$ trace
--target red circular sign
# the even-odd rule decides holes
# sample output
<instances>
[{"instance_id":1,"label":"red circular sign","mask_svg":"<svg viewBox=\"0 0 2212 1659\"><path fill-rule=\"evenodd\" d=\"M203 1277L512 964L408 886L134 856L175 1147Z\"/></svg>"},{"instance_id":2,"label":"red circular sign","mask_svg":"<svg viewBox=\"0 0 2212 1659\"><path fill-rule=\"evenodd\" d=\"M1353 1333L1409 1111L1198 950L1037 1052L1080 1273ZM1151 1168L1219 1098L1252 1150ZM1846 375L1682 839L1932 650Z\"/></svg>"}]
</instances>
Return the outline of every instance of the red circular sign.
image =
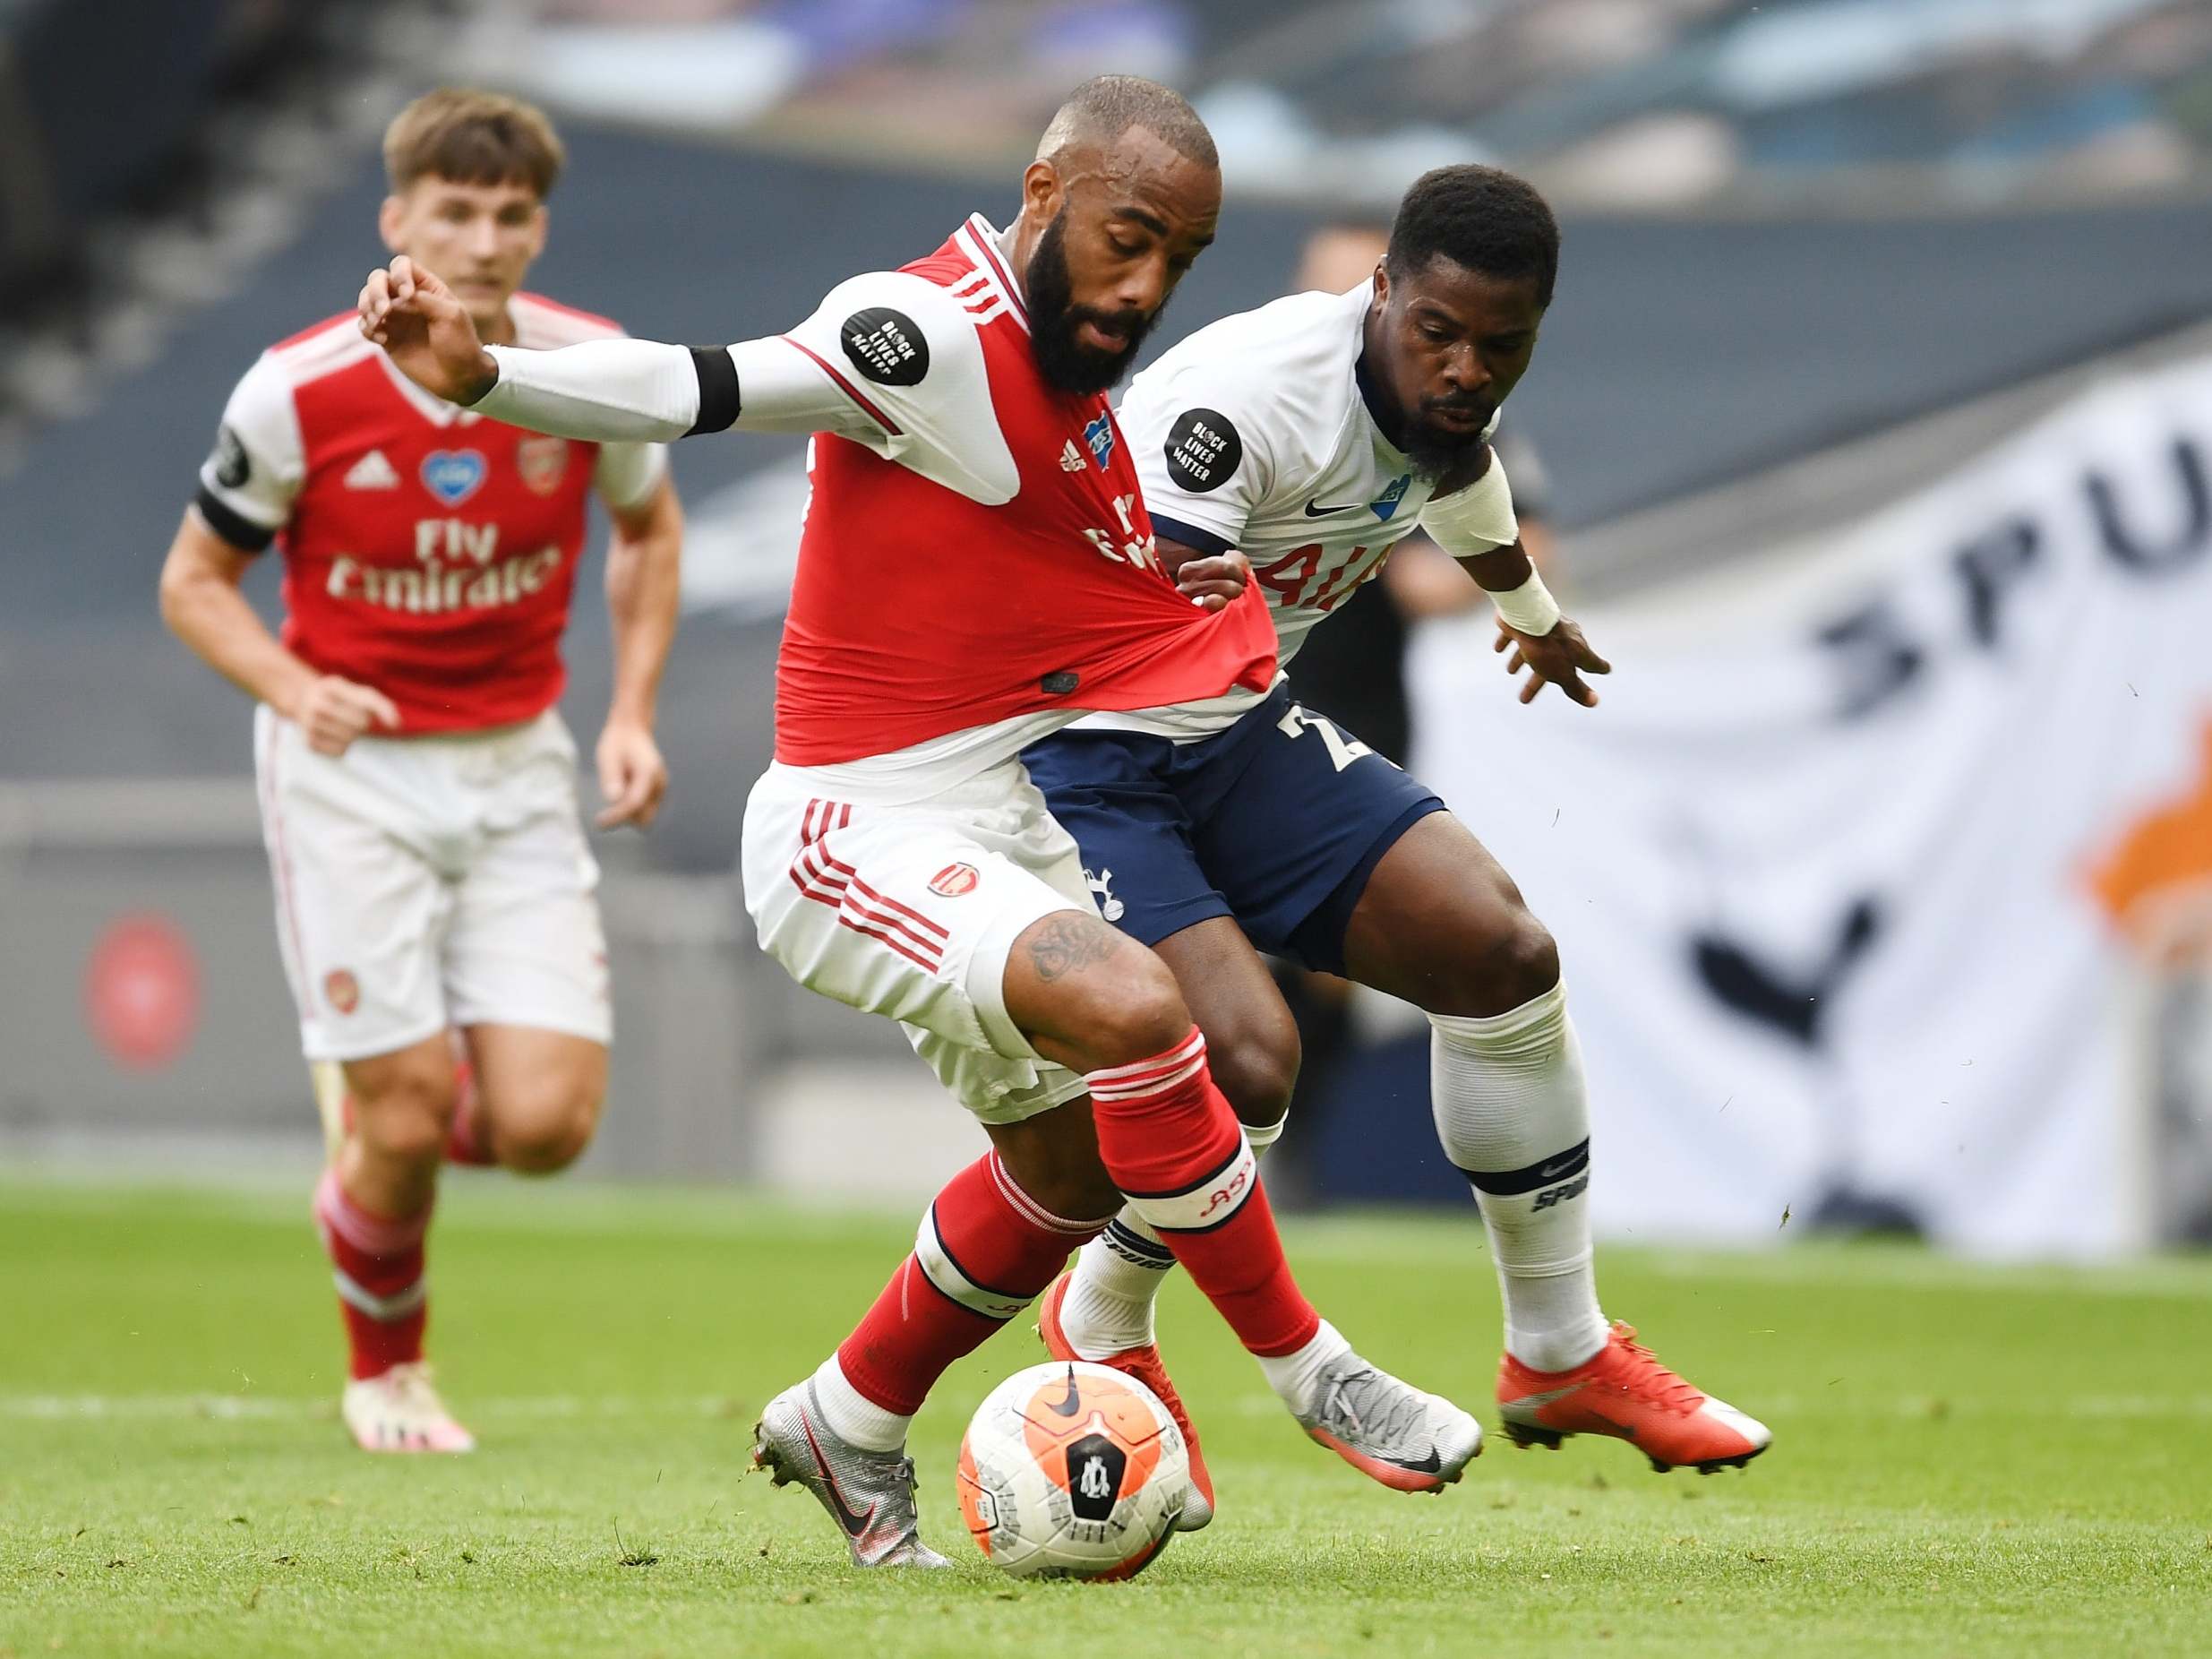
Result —
<instances>
[{"instance_id":1,"label":"red circular sign","mask_svg":"<svg viewBox=\"0 0 2212 1659\"><path fill-rule=\"evenodd\" d=\"M176 1062L189 1048L197 1027L201 1006L199 967L191 941L168 918L153 913L123 916L110 924L95 942L83 979L86 1018L94 1037L115 1062L135 1070L157 1070Z\"/></svg>"}]
</instances>

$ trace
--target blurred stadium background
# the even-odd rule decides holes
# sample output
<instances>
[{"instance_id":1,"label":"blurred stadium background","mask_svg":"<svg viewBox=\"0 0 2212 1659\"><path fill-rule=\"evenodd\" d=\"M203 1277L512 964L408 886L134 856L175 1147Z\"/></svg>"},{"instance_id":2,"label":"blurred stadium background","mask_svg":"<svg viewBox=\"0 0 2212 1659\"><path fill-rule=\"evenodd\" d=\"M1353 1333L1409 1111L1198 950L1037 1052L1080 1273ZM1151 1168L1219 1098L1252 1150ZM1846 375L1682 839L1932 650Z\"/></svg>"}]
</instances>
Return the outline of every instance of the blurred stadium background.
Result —
<instances>
[{"instance_id":1,"label":"blurred stadium background","mask_svg":"<svg viewBox=\"0 0 2212 1659\"><path fill-rule=\"evenodd\" d=\"M273 937L243 702L161 630L153 579L228 386L264 344L346 305L374 260L382 126L410 95L443 82L496 84L544 102L572 152L534 286L664 340L735 339L785 325L844 274L912 257L973 207L1000 215L1043 116L1079 78L1134 69L1190 90L1222 142L1229 196L1220 239L1175 300L1160 340L1284 292L1317 228L1377 220L1424 167L1471 157L1523 170L1553 197L1568 230L1563 281L1512 427L1540 461L1554 580L1617 666L1600 713L1516 709L1487 650L1488 615L1417 615L1402 666L1414 761L1497 851L1562 939L1595 1081L1601 1228L1637 1238L1772 1242L1781 1225L1908 1227L1953 1249L2032 1256L2122 1253L2212 1232L2212 5L2168 0L0 0L0 1162L206 1172L310 1166L317 1138ZM614 1096L587 1170L903 1201L971 1156L972 1134L886 1028L800 993L754 952L732 874L742 797L769 754L773 650L804 486L795 442L682 444L674 460L690 519L684 623L662 707L674 795L653 834L602 840L619 1012ZM1392 1008L1310 992L1316 1044L1281 1183L1308 1203L1462 1199L1428 1130L1424 1038ZM604 615L587 583L572 636L571 723L592 729L604 703ZM1398 675L1389 591L1364 594L1375 675Z\"/></svg>"}]
</instances>

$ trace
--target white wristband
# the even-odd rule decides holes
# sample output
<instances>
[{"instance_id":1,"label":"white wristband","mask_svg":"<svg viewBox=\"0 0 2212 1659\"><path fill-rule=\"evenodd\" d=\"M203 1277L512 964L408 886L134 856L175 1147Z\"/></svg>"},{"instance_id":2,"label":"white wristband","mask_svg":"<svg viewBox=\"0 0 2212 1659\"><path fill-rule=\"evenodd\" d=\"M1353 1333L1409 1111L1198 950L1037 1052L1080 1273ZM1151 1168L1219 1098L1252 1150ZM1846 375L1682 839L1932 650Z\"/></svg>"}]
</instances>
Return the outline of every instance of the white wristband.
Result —
<instances>
[{"instance_id":1,"label":"white wristband","mask_svg":"<svg viewBox=\"0 0 2212 1659\"><path fill-rule=\"evenodd\" d=\"M1556 599L1548 591L1540 575L1532 569L1525 582L1508 591L1490 591L1489 596L1501 620L1518 632L1536 638L1548 633L1561 619L1562 612Z\"/></svg>"}]
</instances>

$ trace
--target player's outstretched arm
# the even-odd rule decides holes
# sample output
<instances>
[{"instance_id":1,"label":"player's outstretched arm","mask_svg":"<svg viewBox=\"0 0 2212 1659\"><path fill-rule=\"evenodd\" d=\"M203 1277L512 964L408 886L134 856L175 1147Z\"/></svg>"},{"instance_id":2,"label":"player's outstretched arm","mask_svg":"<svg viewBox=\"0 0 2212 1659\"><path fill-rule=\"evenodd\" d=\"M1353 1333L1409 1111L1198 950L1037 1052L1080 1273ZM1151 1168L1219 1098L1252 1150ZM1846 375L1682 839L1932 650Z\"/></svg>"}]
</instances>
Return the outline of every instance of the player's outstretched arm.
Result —
<instances>
[{"instance_id":1,"label":"player's outstretched arm","mask_svg":"<svg viewBox=\"0 0 2212 1659\"><path fill-rule=\"evenodd\" d=\"M713 425L701 414L714 415L720 400L735 415L735 373L725 350L700 350L631 339L605 339L545 351L483 345L467 312L437 277L402 255L369 275L357 301L364 336L382 346L401 372L435 395L532 431L595 442L665 442Z\"/></svg>"}]
</instances>

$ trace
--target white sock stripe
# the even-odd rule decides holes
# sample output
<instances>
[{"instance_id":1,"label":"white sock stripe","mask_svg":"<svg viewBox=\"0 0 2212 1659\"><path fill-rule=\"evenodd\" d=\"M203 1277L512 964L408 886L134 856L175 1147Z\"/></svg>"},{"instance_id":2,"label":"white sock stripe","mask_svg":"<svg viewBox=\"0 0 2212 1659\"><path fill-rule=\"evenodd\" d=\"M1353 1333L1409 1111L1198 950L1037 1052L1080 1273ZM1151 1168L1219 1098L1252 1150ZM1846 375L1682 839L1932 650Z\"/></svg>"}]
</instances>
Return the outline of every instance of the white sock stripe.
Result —
<instances>
[{"instance_id":1,"label":"white sock stripe","mask_svg":"<svg viewBox=\"0 0 2212 1659\"><path fill-rule=\"evenodd\" d=\"M386 1256L402 1253L420 1244L427 1230L430 1214L396 1220L376 1216L360 1209L342 1193L334 1169L327 1172L315 1194L314 1213L322 1225L354 1248L370 1255Z\"/></svg>"},{"instance_id":2,"label":"white sock stripe","mask_svg":"<svg viewBox=\"0 0 2212 1659\"><path fill-rule=\"evenodd\" d=\"M421 1307L427 1296L427 1275L418 1277L413 1284L390 1295L383 1297L367 1289L341 1269L333 1269L334 1286L341 1299L371 1319L382 1323L391 1323L405 1318Z\"/></svg>"},{"instance_id":3,"label":"white sock stripe","mask_svg":"<svg viewBox=\"0 0 2212 1659\"><path fill-rule=\"evenodd\" d=\"M1187 1037L1169 1051L1140 1061L1085 1073L1084 1078L1094 1095L1102 1088L1125 1087L1167 1070L1176 1069L1195 1056L1202 1058L1206 1049L1203 1033L1194 1026Z\"/></svg>"},{"instance_id":4,"label":"white sock stripe","mask_svg":"<svg viewBox=\"0 0 2212 1659\"><path fill-rule=\"evenodd\" d=\"M1282 1134L1287 1124L1288 1111L1273 1123L1258 1126L1246 1125L1244 1131L1247 1140L1256 1153L1264 1151L1277 1142Z\"/></svg>"},{"instance_id":5,"label":"white sock stripe","mask_svg":"<svg viewBox=\"0 0 2212 1659\"><path fill-rule=\"evenodd\" d=\"M1139 1082L1119 1087L1093 1087L1089 1091L1093 1100L1118 1103L1143 1100L1170 1093L1205 1069L1205 1057L1202 1054L1189 1060L1172 1071Z\"/></svg>"},{"instance_id":6,"label":"white sock stripe","mask_svg":"<svg viewBox=\"0 0 2212 1659\"><path fill-rule=\"evenodd\" d=\"M1041 1229L1085 1240L1098 1234L1107 1223L1071 1220L1047 1210L1026 1193L1006 1169L999 1153L994 1149L989 1156L989 1166L995 1184L1012 1208Z\"/></svg>"},{"instance_id":7,"label":"white sock stripe","mask_svg":"<svg viewBox=\"0 0 2212 1659\"><path fill-rule=\"evenodd\" d=\"M988 1319L1004 1323L1019 1314L1033 1299L1033 1294L1020 1295L980 1285L966 1274L946 1247L939 1229L933 1205L924 1216L916 1237L914 1259L931 1285L950 1300Z\"/></svg>"},{"instance_id":8,"label":"white sock stripe","mask_svg":"<svg viewBox=\"0 0 2212 1659\"><path fill-rule=\"evenodd\" d=\"M1129 1204L1150 1226L1164 1232L1196 1232L1213 1230L1232 1219L1259 1186L1256 1156L1248 1142L1240 1133L1236 1152L1214 1173L1180 1192L1146 1195L1128 1194Z\"/></svg>"}]
</instances>

